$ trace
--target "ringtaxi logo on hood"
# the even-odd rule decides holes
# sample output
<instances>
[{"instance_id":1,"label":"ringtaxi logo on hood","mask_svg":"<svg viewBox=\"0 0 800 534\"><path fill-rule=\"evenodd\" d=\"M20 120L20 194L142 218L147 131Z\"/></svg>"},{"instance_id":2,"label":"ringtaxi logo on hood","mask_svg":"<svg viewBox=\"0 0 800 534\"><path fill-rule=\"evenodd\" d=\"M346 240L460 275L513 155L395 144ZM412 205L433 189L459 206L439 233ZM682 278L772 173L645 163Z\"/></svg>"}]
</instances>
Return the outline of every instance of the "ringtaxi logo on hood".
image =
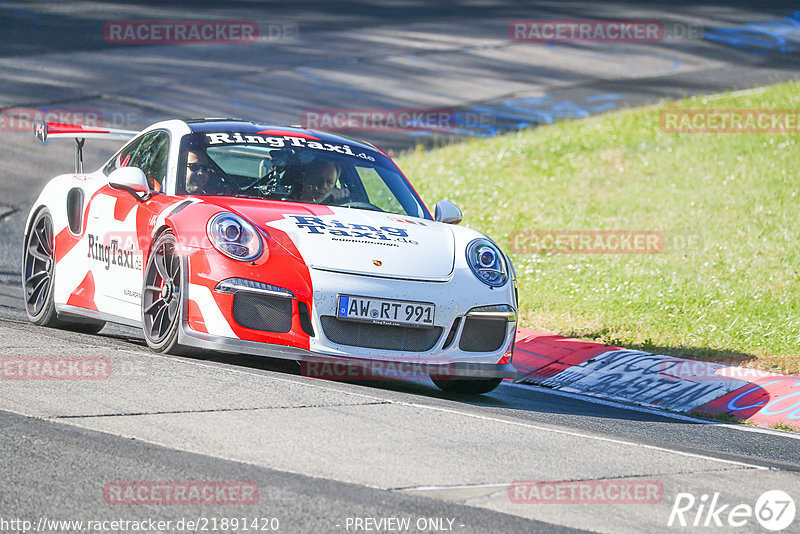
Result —
<instances>
[{"instance_id":1,"label":"ringtaxi logo on hood","mask_svg":"<svg viewBox=\"0 0 800 534\"><path fill-rule=\"evenodd\" d=\"M375 226L363 224L347 223L334 219L323 221L322 217L290 215L292 219L298 229L303 229L309 234L327 234L336 237L332 239L339 241L376 242L395 246L399 243L418 245L417 241L409 238L407 229L389 226ZM340 239L342 238L353 238L351 239Z\"/></svg>"}]
</instances>

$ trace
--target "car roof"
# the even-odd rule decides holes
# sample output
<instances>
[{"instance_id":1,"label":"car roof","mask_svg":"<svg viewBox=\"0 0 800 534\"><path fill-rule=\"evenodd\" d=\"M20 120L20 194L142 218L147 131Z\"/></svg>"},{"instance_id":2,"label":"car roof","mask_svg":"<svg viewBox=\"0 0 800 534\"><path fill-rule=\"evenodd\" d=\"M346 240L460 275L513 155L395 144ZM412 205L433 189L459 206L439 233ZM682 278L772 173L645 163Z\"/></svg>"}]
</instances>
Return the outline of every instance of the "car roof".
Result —
<instances>
[{"instance_id":1,"label":"car roof","mask_svg":"<svg viewBox=\"0 0 800 534\"><path fill-rule=\"evenodd\" d=\"M184 121L193 133L218 132L239 132L243 134L282 135L305 137L311 136L325 142L334 143L341 143L377 151L383 153L378 148L369 143L349 137L322 131L309 129L298 126L292 126L258 123L241 119L225 118L205 118L203 119L188 119Z\"/></svg>"}]
</instances>

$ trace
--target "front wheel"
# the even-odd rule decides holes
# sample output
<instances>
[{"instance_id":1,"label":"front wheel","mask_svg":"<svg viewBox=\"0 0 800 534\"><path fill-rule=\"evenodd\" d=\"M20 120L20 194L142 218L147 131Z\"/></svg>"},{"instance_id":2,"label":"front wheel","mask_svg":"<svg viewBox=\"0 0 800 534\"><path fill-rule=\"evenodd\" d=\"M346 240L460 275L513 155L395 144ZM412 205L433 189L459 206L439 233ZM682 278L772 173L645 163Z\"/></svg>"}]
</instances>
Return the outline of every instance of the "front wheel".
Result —
<instances>
[{"instance_id":1,"label":"front wheel","mask_svg":"<svg viewBox=\"0 0 800 534\"><path fill-rule=\"evenodd\" d=\"M177 242L173 233L167 230L158 237L152 249L145 269L142 296L142 322L144 337L149 347L155 352L175 354L186 354L187 350L178 344L178 337L181 321L181 304L183 287L182 280L182 262L176 250Z\"/></svg>"},{"instance_id":2,"label":"front wheel","mask_svg":"<svg viewBox=\"0 0 800 534\"><path fill-rule=\"evenodd\" d=\"M457 379L450 377L439 377L435 375L430 376L435 385L446 392L464 394L479 395L491 392L502 382L503 378L493 378L485 379L481 378L469 379Z\"/></svg>"}]
</instances>

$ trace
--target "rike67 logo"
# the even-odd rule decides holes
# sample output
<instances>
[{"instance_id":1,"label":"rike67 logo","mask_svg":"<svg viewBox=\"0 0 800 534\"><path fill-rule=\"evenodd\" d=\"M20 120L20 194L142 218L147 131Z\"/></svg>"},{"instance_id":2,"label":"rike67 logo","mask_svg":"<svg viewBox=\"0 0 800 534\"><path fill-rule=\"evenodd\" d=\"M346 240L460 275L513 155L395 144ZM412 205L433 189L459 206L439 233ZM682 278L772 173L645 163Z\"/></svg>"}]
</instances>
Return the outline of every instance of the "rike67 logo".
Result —
<instances>
[{"instance_id":1,"label":"rike67 logo","mask_svg":"<svg viewBox=\"0 0 800 534\"><path fill-rule=\"evenodd\" d=\"M692 493L677 493L667 524L670 527L721 527L727 530L752 525L754 519L765 529L775 532L784 530L794 522L796 511L795 502L789 494L781 490L771 490L763 493L756 501L754 507L746 503L733 504L727 503L720 499L720 493L716 492L712 495L704 494L697 498Z\"/></svg>"}]
</instances>

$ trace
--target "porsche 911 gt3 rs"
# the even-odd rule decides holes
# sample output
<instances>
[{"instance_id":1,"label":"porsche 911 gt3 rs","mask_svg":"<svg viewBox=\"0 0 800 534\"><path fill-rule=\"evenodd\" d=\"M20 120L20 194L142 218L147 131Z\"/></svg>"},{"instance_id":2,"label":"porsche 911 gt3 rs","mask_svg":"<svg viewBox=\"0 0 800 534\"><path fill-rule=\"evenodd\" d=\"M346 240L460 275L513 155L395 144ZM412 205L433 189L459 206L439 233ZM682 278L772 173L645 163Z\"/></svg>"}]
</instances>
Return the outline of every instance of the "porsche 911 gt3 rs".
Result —
<instances>
[{"instance_id":1,"label":"porsche 911 gt3 rs","mask_svg":"<svg viewBox=\"0 0 800 534\"><path fill-rule=\"evenodd\" d=\"M421 365L441 389L479 394L493 390L503 378L515 376L511 363L516 325L516 281L511 261L487 235L459 226L461 211L447 200L437 203L434 217L390 157L370 144L314 130L225 119L161 121L140 132L38 122L34 130L41 141L68 137L76 139L76 171L49 180L31 209L25 229L22 277L28 318L36 324L99 331L106 321L140 327L151 350L171 353L210 350L304 360L323 359L348 362L391 362ZM129 141L97 171L84 173L81 151L86 138L121 139Z\"/></svg>"}]
</instances>

